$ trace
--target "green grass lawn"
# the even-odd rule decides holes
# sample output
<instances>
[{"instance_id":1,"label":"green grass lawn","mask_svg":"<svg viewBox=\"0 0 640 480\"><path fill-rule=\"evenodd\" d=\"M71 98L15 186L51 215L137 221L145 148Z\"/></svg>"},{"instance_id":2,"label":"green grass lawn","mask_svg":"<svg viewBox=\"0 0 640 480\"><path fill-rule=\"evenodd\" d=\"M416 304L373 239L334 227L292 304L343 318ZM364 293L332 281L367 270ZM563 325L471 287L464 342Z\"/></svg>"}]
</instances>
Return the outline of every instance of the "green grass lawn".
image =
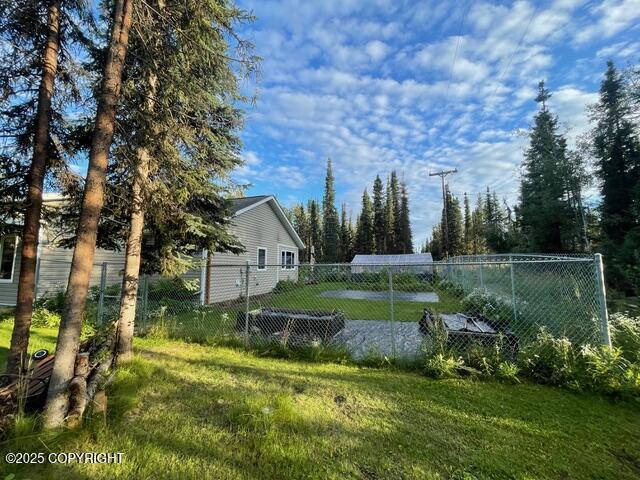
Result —
<instances>
[{"instance_id":1,"label":"green grass lawn","mask_svg":"<svg viewBox=\"0 0 640 480\"><path fill-rule=\"evenodd\" d=\"M337 309L342 311L347 319L360 320L390 320L390 302L386 300L364 300L333 298L319 296L323 292L333 290L344 290L349 289L368 290L366 284L360 285L351 283L333 282L325 282L315 285L308 285L291 291L277 294L264 303L269 306L313 309L328 310ZM394 312L396 321L417 321L421 318L424 307L429 304L435 311L446 312L459 311L461 307L457 299L444 291L436 290L439 298L439 302L433 303L402 301L394 301Z\"/></svg>"},{"instance_id":2,"label":"green grass lawn","mask_svg":"<svg viewBox=\"0 0 640 480\"><path fill-rule=\"evenodd\" d=\"M367 284L355 284L351 282L324 282L317 284L302 286L298 288L251 299L250 309L270 307L296 308L310 310L340 310L348 320L390 320L390 304L388 300L368 300L346 299L319 296L322 292L333 290L358 289L367 290ZM181 311L169 311L162 317L152 317L146 323L138 322L143 331L152 326L166 330L167 336L214 344L237 334L235 327L238 314L245 311L244 300L240 299L235 305L223 304L214 304L201 309L186 302L182 305L174 302L173 308L185 309ZM424 306L429 306L439 312L454 312L462 310L459 299L449 293L436 289L439 301L435 303L400 301L394 301L394 320L399 321L408 321L417 322L422 317ZM150 311L158 310L158 306L151 303ZM430 289L425 291L431 290L431 285L425 284Z\"/></svg>"},{"instance_id":3,"label":"green grass lawn","mask_svg":"<svg viewBox=\"0 0 640 480\"><path fill-rule=\"evenodd\" d=\"M116 382L110 387L108 416L91 418L83 428L63 435L34 436L30 421L23 420L17 433L22 437L2 444L2 457L5 451L69 452L73 451L124 452L124 462L119 465L54 465L12 466L2 463L2 474L15 473L15 479L127 479L132 478L245 479L385 479L412 478L573 479L600 478L632 479L640 477L640 407L536 385L511 385L465 379L436 381L417 374L384 369L368 369L347 365L306 363L258 357L240 350L137 338L135 361L119 371ZM32 340L40 346L51 346L55 333L37 328ZM0 346L9 344L10 322L0 323Z\"/></svg>"}]
</instances>

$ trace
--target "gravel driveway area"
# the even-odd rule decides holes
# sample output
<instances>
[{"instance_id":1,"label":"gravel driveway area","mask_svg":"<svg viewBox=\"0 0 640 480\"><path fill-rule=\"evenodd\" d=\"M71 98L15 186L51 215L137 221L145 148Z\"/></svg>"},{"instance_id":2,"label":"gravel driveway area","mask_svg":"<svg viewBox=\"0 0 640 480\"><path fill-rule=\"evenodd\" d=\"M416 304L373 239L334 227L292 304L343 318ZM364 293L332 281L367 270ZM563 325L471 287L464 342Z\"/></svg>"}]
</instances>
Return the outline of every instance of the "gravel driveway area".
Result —
<instances>
[{"instance_id":1,"label":"gravel driveway area","mask_svg":"<svg viewBox=\"0 0 640 480\"><path fill-rule=\"evenodd\" d=\"M374 352L391 357L393 350L393 340L391 323L387 321L359 320L346 320L344 329L334 337L334 341L347 346L355 359L361 359L371 352ZM393 329L395 336L396 355L400 357L409 357L414 356L419 352L423 338L417 322L394 322Z\"/></svg>"},{"instance_id":2,"label":"gravel driveway area","mask_svg":"<svg viewBox=\"0 0 640 480\"><path fill-rule=\"evenodd\" d=\"M324 297L348 299L367 300L389 300L389 293L386 291L375 292L377 291L351 290L329 290L321 293L319 296ZM394 301L428 302L433 303L440 301L436 292L394 292Z\"/></svg>"}]
</instances>

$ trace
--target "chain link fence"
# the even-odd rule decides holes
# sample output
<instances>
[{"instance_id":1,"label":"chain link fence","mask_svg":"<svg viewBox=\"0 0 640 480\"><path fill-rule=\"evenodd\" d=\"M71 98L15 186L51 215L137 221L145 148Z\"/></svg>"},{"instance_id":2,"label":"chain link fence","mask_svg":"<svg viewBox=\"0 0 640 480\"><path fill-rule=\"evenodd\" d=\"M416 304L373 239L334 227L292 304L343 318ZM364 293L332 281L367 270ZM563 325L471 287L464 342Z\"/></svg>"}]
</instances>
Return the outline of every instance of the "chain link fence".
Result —
<instances>
[{"instance_id":1,"label":"chain link fence","mask_svg":"<svg viewBox=\"0 0 640 480\"><path fill-rule=\"evenodd\" d=\"M170 279L157 276L142 276L139 288L136 331L140 335L155 335L207 343L241 343L247 346L270 344L294 348L337 348L356 359L378 356L393 358L414 357L436 344L460 351L476 347L491 348L497 345L514 355L544 328L557 337L565 336L575 345L610 343L601 256L492 255L456 257L444 261L418 265L377 265L327 264L305 265L200 265L179 278ZM118 314L120 282L109 283L122 272L122 265L103 264L100 285L94 292L98 302L97 321L102 323Z\"/></svg>"}]
</instances>

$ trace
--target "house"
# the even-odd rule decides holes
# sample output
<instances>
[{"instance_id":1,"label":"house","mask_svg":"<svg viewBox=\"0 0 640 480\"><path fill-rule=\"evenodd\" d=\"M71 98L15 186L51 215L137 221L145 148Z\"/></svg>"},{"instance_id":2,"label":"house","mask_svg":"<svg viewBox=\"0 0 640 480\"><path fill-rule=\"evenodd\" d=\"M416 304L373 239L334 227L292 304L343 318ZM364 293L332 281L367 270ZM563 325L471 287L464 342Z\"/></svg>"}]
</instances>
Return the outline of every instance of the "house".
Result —
<instances>
[{"instance_id":1,"label":"house","mask_svg":"<svg viewBox=\"0 0 640 480\"><path fill-rule=\"evenodd\" d=\"M201 284L206 286L203 292L202 303L216 303L235 299L244 296L246 288L246 263L250 263L249 292L251 296L271 292L279 280L297 280L298 276L299 250L304 249L304 244L274 196L269 195L231 199L232 218L230 230L245 248L245 253L237 255L229 253L213 253L211 260L203 270Z\"/></svg>"},{"instance_id":2,"label":"house","mask_svg":"<svg viewBox=\"0 0 640 480\"><path fill-rule=\"evenodd\" d=\"M428 274L432 273L433 269L432 265L433 261L431 253L415 253L411 254L390 254L380 255L356 254L351 262L351 269L352 273L373 273L382 271L391 268L394 273L409 272L419 274L423 273Z\"/></svg>"},{"instance_id":3,"label":"house","mask_svg":"<svg viewBox=\"0 0 640 480\"><path fill-rule=\"evenodd\" d=\"M198 279L201 287L200 303L216 303L235 299L244 295L246 291L246 263L250 263L249 290L251 295L267 293L273 289L279 280L297 280L298 252L304 245L274 196L268 195L231 199L231 231L245 247L245 253L239 254L202 252L202 266L183 275L188 279ZM38 258L36 293L39 297L48 292L59 291L66 287L73 251L56 246L52 232L44 226L41 230ZM18 235L10 234L0 237L0 306L15 306L20 265L20 244ZM103 274L108 285L120 283L122 269L124 265L124 251L97 250L95 256L90 285L99 285ZM60 196L46 195L44 202L61 202Z\"/></svg>"}]
</instances>

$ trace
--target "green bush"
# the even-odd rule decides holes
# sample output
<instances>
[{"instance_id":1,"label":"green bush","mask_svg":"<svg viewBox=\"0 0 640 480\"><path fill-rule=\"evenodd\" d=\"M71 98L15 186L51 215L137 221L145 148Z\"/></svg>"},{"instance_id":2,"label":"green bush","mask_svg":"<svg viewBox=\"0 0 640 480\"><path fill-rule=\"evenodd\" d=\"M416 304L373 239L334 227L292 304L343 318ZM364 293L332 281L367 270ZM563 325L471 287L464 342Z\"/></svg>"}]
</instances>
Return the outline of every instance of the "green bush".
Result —
<instances>
[{"instance_id":1,"label":"green bush","mask_svg":"<svg viewBox=\"0 0 640 480\"><path fill-rule=\"evenodd\" d=\"M520 364L524 373L539 383L555 385L569 385L575 383L576 372L575 368L576 362L575 353L571 341L565 337L556 338L543 326L534 340L523 348L520 353Z\"/></svg>"},{"instance_id":2,"label":"green bush","mask_svg":"<svg viewBox=\"0 0 640 480\"><path fill-rule=\"evenodd\" d=\"M450 294L458 298L464 297L464 289L458 284L448 280L442 280L438 282L438 288L445 292Z\"/></svg>"},{"instance_id":3,"label":"green bush","mask_svg":"<svg viewBox=\"0 0 640 480\"><path fill-rule=\"evenodd\" d=\"M37 307L39 308L34 308L31 325L35 327L58 328L61 321L61 317L60 313L41 307Z\"/></svg>"},{"instance_id":4,"label":"green bush","mask_svg":"<svg viewBox=\"0 0 640 480\"><path fill-rule=\"evenodd\" d=\"M34 303L34 309L45 309L51 312L55 313L62 314L64 306L65 296L65 292L62 290L52 293L48 293L36 299Z\"/></svg>"},{"instance_id":5,"label":"green bush","mask_svg":"<svg viewBox=\"0 0 640 480\"><path fill-rule=\"evenodd\" d=\"M595 347L588 345L581 349L579 360L578 369L580 376L579 380L583 387L591 390L609 394L616 394L626 392L632 392L640 386L640 376L637 368L632 368L632 364L624 357L622 349L618 347L599 346Z\"/></svg>"},{"instance_id":6,"label":"green bush","mask_svg":"<svg viewBox=\"0 0 640 480\"><path fill-rule=\"evenodd\" d=\"M459 370L465 365L462 359L446 353L438 353L433 356L428 358L425 363L425 371L427 375L438 379L449 378L455 378L459 376Z\"/></svg>"},{"instance_id":7,"label":"green bush","mask_svg":"<svg viewBox=\"0 0 640 480\"><path fill-rule=\"evenodd\" d=\"M461 353L466 365L471 368L477 370L481 375L488 376L496 375L502 363L511 360L510 352L505 347L505 337L499 333L495 342L491 345L482 345L476 342L471 344Z\"/></svg>"},{"instance_id":8,"label":"green bush","mask_svg":"<svg viewBox=\"0 0 640 480\"><path fill-rule=\"evenodd\" d=\"M620 313L614 313L610 319L610 328L612 344L621 348L625 359L632 363L640 361L640 317L633 317Z\"/></svg>"},{"instance_id":9,"label":"green bush","mask_svg":"<svg viewBox=\"0 0 640 480\"><path fill-rule=\"evenodd\" d=\"M298 282L291 280L279 280L273 290L274 293L283 293L292 291L297 289L301 287Z\"/></svg>"},{"instance_id":10,"label":"green bush","mask_svg":"<svg viewBox=\"0 0 640 480\"><path fill-rule=\"evenodd\" d=\"M480 314L490 320L502 326L507 326L513 317L513 308L512 304L499 297L481 289L475 289L462 300L462 305L465 311L471 315L476 315Z\"/></svg>"},{"instance_id":11,"label":"green bush","mask_svg":"<svg viewBox=\"0 0 640 480\"><path fill-rule=\"evenodd\" d=\"M176 276L175 278L161 278L154 282L150 283L148 290L148 298L152 300L164 300L169 299L181 301L190 301L194 299L198 299L199 285L199 280L185 280Z\"/></svg>"}]
</instances>

